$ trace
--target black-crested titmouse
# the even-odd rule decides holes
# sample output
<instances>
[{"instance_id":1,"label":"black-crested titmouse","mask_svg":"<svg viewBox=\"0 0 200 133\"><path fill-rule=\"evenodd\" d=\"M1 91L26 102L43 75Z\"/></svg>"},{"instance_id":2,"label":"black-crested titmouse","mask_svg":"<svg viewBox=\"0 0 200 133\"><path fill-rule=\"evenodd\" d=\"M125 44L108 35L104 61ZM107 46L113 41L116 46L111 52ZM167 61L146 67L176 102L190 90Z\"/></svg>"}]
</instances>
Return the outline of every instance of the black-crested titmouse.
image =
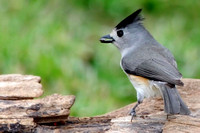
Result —
<instances>
[{"instance_id":1,"label":"black-crested titmouse","mask_svg":"<svg viewBox=\"0 0 200 133\"><path fill-rule=\"evenodd\" d=\"M135 115L136 116L135 110L138 105L142 102L144 98L147 98L157 96L162 96L164 101L164 111L168 114L176 114L189 115L190 111L186 105L181 98L176 88L176 85L182 86L184 85L181 80L182 76L180 72L179 72L177 68L177 64L171 52L166 48L157 42L152 36L144 27L142 23L143 18L140 15L141 9L139 9L120 22L112 31L109 35L104 36L99 40L103 43L113 43L119 50L122 56L120 64L121 64L121 67L128 77L133 85L137 92L137 99L138 103L133 107L130 113L132 116L131 121Z\"/></svg>"}]
</instances>

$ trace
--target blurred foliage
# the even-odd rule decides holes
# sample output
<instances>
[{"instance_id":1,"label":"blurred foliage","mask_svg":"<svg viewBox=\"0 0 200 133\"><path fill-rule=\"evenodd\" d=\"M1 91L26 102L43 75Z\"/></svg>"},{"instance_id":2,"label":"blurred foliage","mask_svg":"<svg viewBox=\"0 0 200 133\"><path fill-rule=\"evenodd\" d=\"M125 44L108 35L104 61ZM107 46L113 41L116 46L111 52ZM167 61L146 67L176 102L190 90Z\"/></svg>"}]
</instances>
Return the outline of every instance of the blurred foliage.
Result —
<instances>
[{"instance_id":1,"label":"blurred foliage","mask_svg":"<svg viewBox=\"0 0 200 133\"><path fill-rule=\"evenodd\" d=\"M200 9L200 2L197 0L187 0L183 1L175 0L171 1L167 0L160 1L156 0L135 0L133 1L127 0L60 0L56 1L28 0L0 0L0 7L0 70L1 74L13 73L30 74L42 76L42 82L45 92L44 96L54 93L60 93L65 95L72 94L76 96L76 102L72 109L72 115L77 116L89 116L98 115L115 109L130 103L136 100L135 91L128 79L119 66L120 55L117 49L112 45L100 44L99 39L102 35L108 34L117 23L139 8L143 8L142 15L146 18L144 24L157 40L171 50L177 60L179 68L184 77L191 78L200 78Z\"/></svg>"}]
</instances>

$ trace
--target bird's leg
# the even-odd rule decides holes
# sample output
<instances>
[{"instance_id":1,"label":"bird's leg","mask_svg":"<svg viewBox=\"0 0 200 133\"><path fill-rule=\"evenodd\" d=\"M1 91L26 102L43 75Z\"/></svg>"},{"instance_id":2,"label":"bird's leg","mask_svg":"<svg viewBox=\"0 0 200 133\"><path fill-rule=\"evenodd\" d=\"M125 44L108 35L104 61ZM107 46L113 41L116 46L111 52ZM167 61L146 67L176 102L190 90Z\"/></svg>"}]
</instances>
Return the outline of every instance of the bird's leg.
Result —
<instances>
[{"instance_id":1,"label":"bird's leg","mask_svg":"<svg viewBox=\"0 0 200 133\"><path fill-rule=\"evenodd\" d=\"M129 114L129 115L133 116L131 118L131 123L133 119L135 116L136 118L136 114L135 110L137 107L141 102L139 100L136 105L132 108Z\"/></svg>"},{"instance_id":2,"label":"bird's leg","mask_svg":"<svg viewBox=\"0 0 200 133\"><path fill-rule=\"evenodd\" d=\"M142 104L142 102L144 98L143 94L142 96L141 93L137 92L137 103L131 110L129 114L129 115L133 116L131 118L131 123L134 117L136 117L136 111L135 111L137 107L141 102Z\"/></svg>"}]
</instances>

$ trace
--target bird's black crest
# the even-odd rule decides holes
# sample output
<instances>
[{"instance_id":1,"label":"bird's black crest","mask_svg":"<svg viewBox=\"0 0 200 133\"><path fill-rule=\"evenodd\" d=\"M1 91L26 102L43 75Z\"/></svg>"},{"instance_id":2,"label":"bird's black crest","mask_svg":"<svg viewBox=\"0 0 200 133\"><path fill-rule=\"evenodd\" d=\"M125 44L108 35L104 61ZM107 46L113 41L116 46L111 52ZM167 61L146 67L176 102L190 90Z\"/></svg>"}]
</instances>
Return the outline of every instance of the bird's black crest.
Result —
<instances>
[{"instance_id":1,"label":"bird's black crest","mask_svg":"<svg viewBox=\"0 0 200 133\"><path fill-rule=\"evenodd\" d=\"M120 22L116 27L116 29L124 28L125 27L130 24L134 22L141 21L144 19L140 16L140 12L143 10L141 9L139 9L133 13Z\"/></svg>"}]
</instances>

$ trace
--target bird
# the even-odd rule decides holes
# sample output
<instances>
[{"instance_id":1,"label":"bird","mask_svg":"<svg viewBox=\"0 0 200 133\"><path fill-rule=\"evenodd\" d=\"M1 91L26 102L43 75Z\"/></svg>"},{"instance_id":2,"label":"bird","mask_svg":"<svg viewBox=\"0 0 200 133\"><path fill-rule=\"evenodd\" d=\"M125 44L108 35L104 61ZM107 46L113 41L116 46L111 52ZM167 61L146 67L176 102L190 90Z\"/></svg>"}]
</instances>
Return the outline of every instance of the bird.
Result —
<instances>
[{"instance_id":1,"label":"bird","mask_svg":"<svg viewBox=\"0 0 200 133\"><path fill-rule=\"evenodd\" d=\"M176 88L179 86L184 86L184 84L181 80L182 76L177 67L177 63L173 55L170 50L165 47L158 42L150 33L144 26L142 22L144 19L141 14L142 9L138 9L115 26L111 33L100 38L100 43L112 43L117 47L121 54L121 58L120 65L125 74L127 75L130 81L136 90L137 96L137 103L131 110L129 114L131 115L131 122L135 116L136 118L136 109L138 105L142 103L144 98L148 98L152 97L161 96L164 102L164 111L167 115L173 115L177 114L184 115L188 115L191 113L187 105L185 104Z\"/></svg>"}]
</instances>

